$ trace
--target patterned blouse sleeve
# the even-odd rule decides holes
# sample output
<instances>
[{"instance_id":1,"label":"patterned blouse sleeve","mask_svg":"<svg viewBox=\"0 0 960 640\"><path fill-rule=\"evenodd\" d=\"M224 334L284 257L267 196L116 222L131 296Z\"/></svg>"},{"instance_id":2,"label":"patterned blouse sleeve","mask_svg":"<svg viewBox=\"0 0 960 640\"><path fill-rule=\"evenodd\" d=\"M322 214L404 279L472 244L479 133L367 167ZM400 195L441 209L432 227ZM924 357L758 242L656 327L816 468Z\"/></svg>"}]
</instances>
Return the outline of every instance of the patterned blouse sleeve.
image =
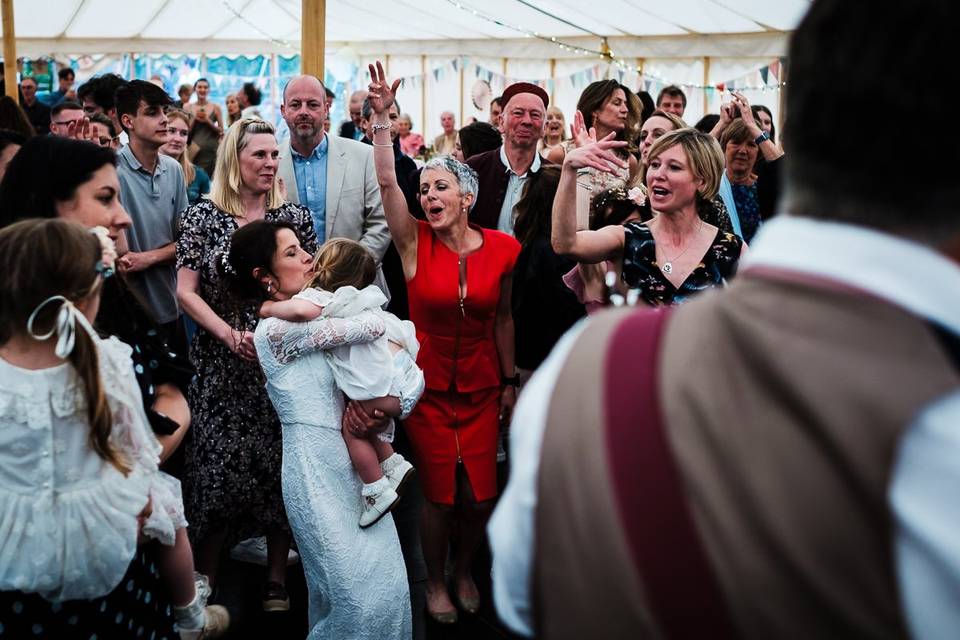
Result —
<instances>
[{"instance_id":1,"label":"patterned blouse sleeve","mask_svg":"<svg viewBox=\"0 0 960 640\"><path fill-rule=\"evenodd\" d=\"M205 241L206 237L204 221L204 202L187 208L181 216L179 234L176 244L176 268L187 268L193 271L201 272L205 250Z\"/></svg>"},{"instance_id":2,"label":"patterned blouse sleeve","mask_svg":"<svg viewBox=\"0 0 960 640\"><path fill-rule=\"evenodd\" d=\"M719 242L716 246L716 260L720 273L724 279L728 280L732 278L736 275L743 244L743 240L739 237L732 233L724 233L721 237Z\"/></svg>"},{"instance_id":3,"label":"patterned blouse sleeve","mask_svg":"<svg viewBox=\"0 0 960 640\"><path fill-rule=\"evenodd\" d=\"M304 207L291 205L293 210L292 221L297 228L302 248L313 256L319 250L316 232L314 228L313 220L308 210Z\"/></svg>"},{"instance_id":4,"label":"patterned blouse sleeve","mask_svg":"<svg viewBox=\"0 0 960 640\"><path fill-rule=\"evenodd\" d=\"M372 341L383 335L386 327L383 319L371 312L365 312L349 318L332 318L322 317L306 323L294 323L276 319L267 320L265 340L271 355L281 364L286 364L301 356L314 352L352 344Z\"/></svg>"}]
</instances>

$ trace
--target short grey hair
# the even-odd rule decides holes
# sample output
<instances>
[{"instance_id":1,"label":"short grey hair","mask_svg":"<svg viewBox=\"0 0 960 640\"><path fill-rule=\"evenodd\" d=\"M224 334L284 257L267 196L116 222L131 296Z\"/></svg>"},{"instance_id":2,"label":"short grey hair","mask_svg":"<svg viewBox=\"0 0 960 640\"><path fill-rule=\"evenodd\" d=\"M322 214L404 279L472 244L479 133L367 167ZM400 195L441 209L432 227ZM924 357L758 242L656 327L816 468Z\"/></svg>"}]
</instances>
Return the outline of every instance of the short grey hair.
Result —
<instances>
[{"instance_id":1,"label":"short grey hair","mask_svg":"<svg viewBox=\"0 0 960 640\"><path fill-rule=\"evenodd\" d=\"M473 199L470 205L470 211L476 205L479 187L479 181L477 172L469 166L448 155L443 155L429 160L424 167L424 170L431 169L438 169L451 173L456 177L461 193L469 193L473 195Z\"/></svg>"}]
</instances>

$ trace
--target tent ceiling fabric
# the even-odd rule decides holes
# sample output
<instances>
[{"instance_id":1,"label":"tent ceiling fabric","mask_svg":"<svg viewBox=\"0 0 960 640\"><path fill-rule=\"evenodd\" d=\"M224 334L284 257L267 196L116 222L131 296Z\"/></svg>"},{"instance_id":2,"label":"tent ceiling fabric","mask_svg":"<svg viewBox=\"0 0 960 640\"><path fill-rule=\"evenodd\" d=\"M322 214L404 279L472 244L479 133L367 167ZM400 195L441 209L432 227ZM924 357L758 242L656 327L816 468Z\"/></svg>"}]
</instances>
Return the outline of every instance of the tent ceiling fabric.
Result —
<instances>
[{"instance_id":1,"label":"tent ceiling fabric","mask_svg":"<svg viewBox=\"0 0 960 640\"><path fill-rule=\"evenodd\" d=\"M483 16L582 47L598 49L600 36L608 37L616 55L645 55L637 40L688 42L687 56L718 55L703 52L702 45L724 46L724 42L778 43L772 48L785 49L786 34L794 28L810 4L810 0L603 0L456 0L466 9L456 6L452 0L377 0L374 7L359 0L326 0L326 39L328 48L351 47L360 52L376 42L380 52L411 51L420 43L420 53L433 54L437 48L505 53L504 45L526 44L536 57L543 57L541 50L556 58L577 57L551 43L524 36L522 32L496 24ZM301 34L299 0L46 0L14 0L18 49L25 55L46 53L145 52L297 53ZM756 55L755 44L748 55Z\"/></svg>"}]
</instances>

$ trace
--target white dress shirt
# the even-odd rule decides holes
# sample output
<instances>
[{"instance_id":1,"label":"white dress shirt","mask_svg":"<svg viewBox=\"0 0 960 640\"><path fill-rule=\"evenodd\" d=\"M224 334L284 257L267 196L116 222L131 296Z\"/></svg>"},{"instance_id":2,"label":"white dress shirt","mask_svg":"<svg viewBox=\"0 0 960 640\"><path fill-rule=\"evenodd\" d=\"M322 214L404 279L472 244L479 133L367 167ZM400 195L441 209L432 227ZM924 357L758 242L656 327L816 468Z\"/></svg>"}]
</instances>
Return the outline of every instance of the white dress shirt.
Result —
<instances>
[{"instance_id":1,"label":"white dress shirt","mask_svg":"<svg viewBox=\"0 0 960 640\"><path fill-rule=\"evenodd\" d=\"M900 445L888 494L895 525L895 563L908 624L913 637L928 639L955 638L960 628L960 505L955 492L960 485L960 389L926 407L907 429ZM871 293L960 335L960 265L925 246L866 228L784 215L763 226L742 263L741 271L754 266L774 267L824 277ZM584 320L567 333L525 388L517 404L510 433L512 467L510 481L487 527L493 552L493 590L496 607L503 621L518 634L533 636L530 588L539 460L548 406L558 375L576 338L590 320Z\"/></svg>"}]
</instances>

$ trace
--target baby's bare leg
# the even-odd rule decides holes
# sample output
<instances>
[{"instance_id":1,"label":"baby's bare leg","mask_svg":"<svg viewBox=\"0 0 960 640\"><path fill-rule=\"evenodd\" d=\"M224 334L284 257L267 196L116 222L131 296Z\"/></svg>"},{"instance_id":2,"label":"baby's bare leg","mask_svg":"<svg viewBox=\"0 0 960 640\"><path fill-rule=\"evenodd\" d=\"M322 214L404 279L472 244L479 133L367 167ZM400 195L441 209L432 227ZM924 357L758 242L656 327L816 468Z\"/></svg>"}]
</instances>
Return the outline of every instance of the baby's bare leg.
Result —
<instances>
[{"instance_id":1,"label":"baby's bare leg","mask_svg":"<svg viewBox=\"0 0 960 640\"><path fill-rule=\"evenodd\" d=\"M361 480L365 484L370 484L382 478L383 474L373 442L378 440L375 435L371 435L370 439L356 436L343 426L342 433L351 461Z\"/></svg>"},{"instance_id":2,"label":"baby's bare leg","mask_svg":"<svg viewBox=\"0 0 960 640\"><path fill-rule=\"evenodd\" d=\"M397 417L401 414L402 408L401 409L400 399L394 396L385 396L359 402L368 414L372 416L374 411L378 410L384 414L393 417Z\"/></svg>"},{"instance_id":3,"label":"baby's bare leg","mask_svg":"<svg viewBox=\"0 0 960 640\"><path fill-rule=\"evenodd\" d=\"M378 410L387 415L395 417L400 415L402 409L399 398L392 396L386 396L365 401L361 401L361 404L367 413L373 415L373 410ZM382 462L389 458L395 452L390 444L379 439L376 434L369 435L369 441L372 445L377 457L378 461Z\"/></svg>"},{"instance_id":4,"label":"baby's bare leg","mask_svg":"<svg viewBox=\"0 0 960 640\"><path fill-rule=\"evenodd\" d=\"M169 590L172 602L175 606L182 607L189 605L194 599L195 595L194 568L193 556L187 533L185 528L177 528L174 546L160 545L159 562L162 577Z\"/></svg>"}]
</instances>

